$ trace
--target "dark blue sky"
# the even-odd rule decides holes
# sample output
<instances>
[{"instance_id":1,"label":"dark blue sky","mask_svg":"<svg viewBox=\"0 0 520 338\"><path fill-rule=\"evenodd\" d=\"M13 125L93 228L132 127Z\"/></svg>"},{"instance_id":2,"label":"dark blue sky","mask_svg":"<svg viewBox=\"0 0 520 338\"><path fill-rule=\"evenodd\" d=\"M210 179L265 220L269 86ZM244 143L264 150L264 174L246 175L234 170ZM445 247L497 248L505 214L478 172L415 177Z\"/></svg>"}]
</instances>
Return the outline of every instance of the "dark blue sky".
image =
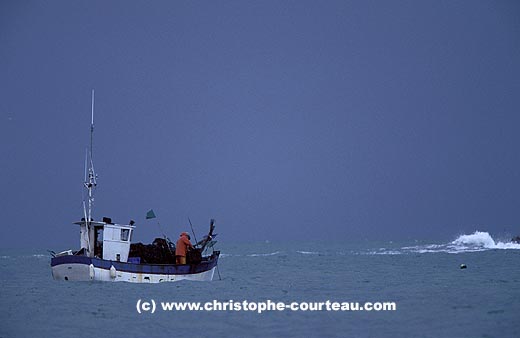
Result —
<instances>
[{"instance_id":1,"label":"dark blue sky","mask_svg":"<svg viewBox=\"0 0 520 338\"><path fill-rule=\"evenodd\" d=\"M156 223L143 220L147 210L153 207L167 233L175 238L186 228L189 215L201 237L211 216L216 218L221 240L307 239L338 240L391 239L447 239L479 229L499 236L520 233L520 3L513 1L36 1L5 1L0 3L0 132L2 233L0 247L27 246L62 249L79 245L79 230L70 223L82 217L82 185L85 148L88 144L90 115L90 90L96 89L94 160L99 179L94 217L111 216L117 223L135 219L139 228L135 240L150 242L159 232Z\"/></svg>"}]
</instances>

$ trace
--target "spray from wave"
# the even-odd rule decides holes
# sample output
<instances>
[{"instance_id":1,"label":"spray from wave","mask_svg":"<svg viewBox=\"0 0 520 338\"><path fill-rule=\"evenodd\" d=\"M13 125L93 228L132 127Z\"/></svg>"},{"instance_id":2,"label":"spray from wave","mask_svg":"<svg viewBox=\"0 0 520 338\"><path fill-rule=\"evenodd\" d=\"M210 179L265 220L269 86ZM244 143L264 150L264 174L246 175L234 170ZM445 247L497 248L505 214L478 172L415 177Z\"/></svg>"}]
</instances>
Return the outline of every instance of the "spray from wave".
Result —
<instances>
[{"instance_id":1,"label":"spray from wave","mask_svg":"<svg viewBox=\"0 0 520 338\"><path fill-rule=\"evenodd\" d=\"M476 231L470 235L461 235L450 244L464 248L473 248L496 249L520 249L520 244L516 243L508 242L497 242L493 239L489 233L485 232Z\"/></svg>"},{"instance_id":2,"label":"spray from wave","mask_svg":"<svg viewBox=\"0 0 520 338\"><path fill-rule=\"evenodd\" d=\"M475 252L499 249L501 250L510 249L520 249L520 243L495 241L488 232L475 231L473 234L465 235L467 234L461 235L453 241L445 244L428 244L402 247L398 250L394 249L390 250L381 247L379 250L369 252L369 254L394 254L417 253L454 253Z\"/></svg>"}]
</instances>

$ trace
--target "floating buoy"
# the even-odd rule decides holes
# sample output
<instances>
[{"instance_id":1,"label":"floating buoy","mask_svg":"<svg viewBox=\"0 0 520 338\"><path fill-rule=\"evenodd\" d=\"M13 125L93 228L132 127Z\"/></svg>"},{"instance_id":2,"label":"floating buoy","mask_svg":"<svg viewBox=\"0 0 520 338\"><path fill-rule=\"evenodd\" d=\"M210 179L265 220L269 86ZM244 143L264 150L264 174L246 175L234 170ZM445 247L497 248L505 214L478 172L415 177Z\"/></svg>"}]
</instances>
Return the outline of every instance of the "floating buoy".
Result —
<instances>
[{"instance_id":1,"label":"floating buoy","mask_svg":"<svg viewBox=\"0 0 520 338\"><path fill-rule=\"evenodd\" d=\"M112 265L110 269L110 276L113 280L116 276L116 270L114 266Z\"/></svg>"},{"instance_id":2,"label":"floating buoy","mask_svg":"<svg viewBox=\"0 0 520 338\"><path fill-rule=\"evenodd\" d=\"M468 267L464 264L461 264L460 267L460 269L465 269Z\"/></svg>"},{"instance_id":3,"label":"floating buoy","mask_svg":"<svg viewBox=\"0 0 520 338\"><path fill-rule=\"evenodd\" d=\"M95 275L95 272L93 264L90 264L89 267L89 274L90 280L93 280Z\"/></svg>"}]
</instances>

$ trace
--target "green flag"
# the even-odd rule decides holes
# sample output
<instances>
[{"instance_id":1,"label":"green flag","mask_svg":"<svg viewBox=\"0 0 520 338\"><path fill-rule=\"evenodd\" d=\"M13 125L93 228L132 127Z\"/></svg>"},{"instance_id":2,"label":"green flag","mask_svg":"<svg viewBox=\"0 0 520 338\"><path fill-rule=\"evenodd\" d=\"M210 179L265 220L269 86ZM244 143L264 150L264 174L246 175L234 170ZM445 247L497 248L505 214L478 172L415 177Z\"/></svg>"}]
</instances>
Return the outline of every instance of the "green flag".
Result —
<instances>
[{"instance_id":1,"label":"green flag","mask_svg":"<svg viewBox=\"0 0 520 338\"><path fill-rule=\"evenodd\" d=\"M146 215L146 219L151 219L156 218L156 214L155 216L153 209L152 209L148 211Z\"/></svg>"}]
</instances>

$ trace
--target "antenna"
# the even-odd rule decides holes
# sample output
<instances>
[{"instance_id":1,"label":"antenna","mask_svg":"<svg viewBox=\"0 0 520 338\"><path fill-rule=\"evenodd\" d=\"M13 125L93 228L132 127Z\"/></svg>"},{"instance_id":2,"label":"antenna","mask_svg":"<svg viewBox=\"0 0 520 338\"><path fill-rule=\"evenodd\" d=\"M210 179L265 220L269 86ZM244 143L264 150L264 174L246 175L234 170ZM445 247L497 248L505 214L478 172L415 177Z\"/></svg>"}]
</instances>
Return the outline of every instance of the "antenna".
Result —
<instances>
[{"instance_id":1,"label":"antenna","mask_svg":"<svg viewBox=\"0 0 520 338\"><path fill-rule=\"evenodd\" d=\"M90 138L90 154L91 160L92 162L93 144L93 140L94 122L94 89L92 89L91 104L91 119Z\"/></svg>"},{"instance_id":2,"label":"antenna","mask_svg":"<svg viewBox=\"0 0 520 338\"><path fill-rule=\"evenodd\" d=\"M92 89L92 111L91 109L92 115L91 124L93 127L94 121L94 89Z\"/></svg>"}]
</instances>

